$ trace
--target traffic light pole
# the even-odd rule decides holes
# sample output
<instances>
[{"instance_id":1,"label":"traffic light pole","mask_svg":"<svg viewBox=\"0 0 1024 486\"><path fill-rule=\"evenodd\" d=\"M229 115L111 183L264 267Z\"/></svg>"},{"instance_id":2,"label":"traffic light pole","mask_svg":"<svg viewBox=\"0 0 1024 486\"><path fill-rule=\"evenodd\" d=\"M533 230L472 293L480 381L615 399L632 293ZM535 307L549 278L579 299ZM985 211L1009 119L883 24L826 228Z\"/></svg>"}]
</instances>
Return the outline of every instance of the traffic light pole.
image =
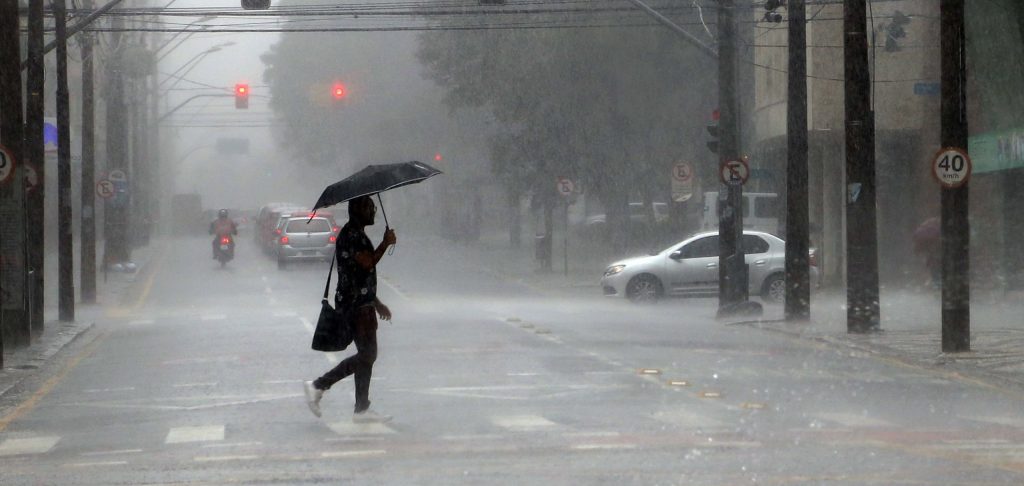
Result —
<instances>
[{"instance_id":1,"label":"traffic light pole","mask_svg":"<svg viewBox=\"0 0 1024 486\"><path fill-rule=\"evenodd\" d=\"M44 11L43 0L29 0L26 69L26 127L24 155L26 166L34 168L36 175L35 187L26 193L28 216L28 267L31 273L29 284L31 292L29 307L32 332L36 336L41 335L44 329L45 229L45 208L46 168L44 130L45 104L44 41Z\"/></svg>"},{"instance_id":2,"label":"traffic light pole","mask_svg":"<svg viewBox=\"0 0 1024 486\"><path fill-rule=\"evenodd\" d=\"M787 9L789 15L788 48L789 55L787 119L787 142L788 146L787 183L786 249L785 264L786 280L785 303L785 318L790 321L805 321L810 319L809 245L808 160L808 144L806 34L806 9L805 0L790 0Z\"/></svg>"},{"instance_id":3,"label":"traffic light pole","mask_svg":"<svg viewBox=\"0 0 1024 486\"><path fill-rule=\"evenodd\" d=\"M863 333L880 329L879 280L878 273L875 171L875 140L874 113L871 107L871 85L868 58L866 0L844 0L845 115L846 119L846 197L847 287L847 328L849 333Z\"/></svg>"},{"instance_id":4,"label":"traffic light pole","mask_svg":"<svg viewBox=\"0 0 1024 486\"><path fill-rule=\"evenodd\" d=\"M79 38L82 63L82 106L81 110L82 124L81 140L82 145L80 233L80 293L82 303L96 303L96 238L95 205L95 101L93 49L93 33L85 33ZM87 0L84 4L86 8L91 7L91 1Z\"/></svg>"},{"instance_id":5,"label":"traffic light pole","mask_svg":"<svg viewBox=\"0 0 1024 486\"><path fill-rule=\"evenodd\" d=\"M969 181L958 187L941 189L942 279L942 352L964 352L970 350L970 302L969 259L970 231L968 215ZM943 147L959 148L966 152L968 144L968 131L966 105L966 61L964 11L964 0L942 0L940 4L941 56L941 142Z\"/></svg>"}]
</instances>

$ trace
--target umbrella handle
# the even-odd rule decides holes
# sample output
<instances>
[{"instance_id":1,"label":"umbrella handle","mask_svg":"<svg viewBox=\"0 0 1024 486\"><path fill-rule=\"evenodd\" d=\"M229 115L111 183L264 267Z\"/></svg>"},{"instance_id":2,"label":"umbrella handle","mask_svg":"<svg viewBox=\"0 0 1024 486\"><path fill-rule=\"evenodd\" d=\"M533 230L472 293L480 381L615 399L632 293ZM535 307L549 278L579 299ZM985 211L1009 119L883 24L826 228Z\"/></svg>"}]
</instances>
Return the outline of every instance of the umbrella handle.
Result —
<instances>
[{"instance_id":1,"label":"umbrella handle","mask_svg":"<svg viewBox=\"0 0 1024 486\"><path fill-rule=\"evenodd\" d=\"M383 216L385 220L385 224L386 226L385 231L388 231L390 228L384 208L384 206L380 197L379 193L376 194L378 200L378 204L381 210ZM397 243L393 245L388 249L388 255L393 255Z\"/></svg>"}]
</instances>

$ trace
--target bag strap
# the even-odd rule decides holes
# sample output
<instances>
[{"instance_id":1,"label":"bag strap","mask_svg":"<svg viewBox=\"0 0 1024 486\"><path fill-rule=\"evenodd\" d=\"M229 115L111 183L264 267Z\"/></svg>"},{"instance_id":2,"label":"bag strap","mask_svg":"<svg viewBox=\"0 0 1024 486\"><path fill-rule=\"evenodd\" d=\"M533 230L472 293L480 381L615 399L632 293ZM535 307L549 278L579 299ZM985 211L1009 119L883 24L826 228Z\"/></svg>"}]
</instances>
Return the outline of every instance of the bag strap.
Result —
<instances>
[{"instance_id":1,"label":"bag strap","mask_svg":"<svg viewBox=\"0 0 1024 486\"><path fill-rule=\"evenodd\" d=\"M330 285L333 272L334 272L336 253L332 255L331 265L329 270L328 277L323 296L323 300L327 300Z\"/></svg>"}]
</instances>

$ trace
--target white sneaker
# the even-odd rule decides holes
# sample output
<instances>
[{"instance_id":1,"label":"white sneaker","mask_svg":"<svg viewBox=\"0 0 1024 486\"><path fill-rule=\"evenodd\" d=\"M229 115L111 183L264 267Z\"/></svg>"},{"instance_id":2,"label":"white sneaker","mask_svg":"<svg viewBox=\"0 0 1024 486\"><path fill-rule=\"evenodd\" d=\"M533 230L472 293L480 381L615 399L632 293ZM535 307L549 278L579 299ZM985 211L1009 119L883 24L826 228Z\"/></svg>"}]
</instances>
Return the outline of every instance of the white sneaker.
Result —
<instances>
[{"instance_id":1,"label":"white sneaker","mask_svg":"<svg viewBox=\"0 0 1024 486\"><path fill-rule=\"evenodd\" d=\"M314 386L312 381L304 381L304 391L307 405L312 413L317 417L321 417L321 412L319 403L325 391L318 389Z\"/></svg>"},{"instance_id":2,"label":"white sneaker","mask_svg":"<svg viewBox=\"0 0 1024 486\"><path fill-rule=\"evenodd\" d=\"M382 423L390 421L392 416L380 414L372 410L367 410L362 412L353 414L353 423Z\"/></svg>"}]
</instances>

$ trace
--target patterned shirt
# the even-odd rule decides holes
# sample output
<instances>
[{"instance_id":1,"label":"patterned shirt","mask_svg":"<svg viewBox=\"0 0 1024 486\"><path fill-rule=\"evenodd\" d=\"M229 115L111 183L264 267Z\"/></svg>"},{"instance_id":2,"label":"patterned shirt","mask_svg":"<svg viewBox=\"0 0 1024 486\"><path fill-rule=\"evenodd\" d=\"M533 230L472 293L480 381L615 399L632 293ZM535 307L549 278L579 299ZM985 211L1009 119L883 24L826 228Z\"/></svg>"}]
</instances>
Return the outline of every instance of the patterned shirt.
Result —
<instances>
[{"instance_id":1,"label":"patterned shirt","mask_svg":"<svg viewBox=\"0 0 1024 486\"><path fill-rule=\"evenodd\" d=\"M365 233L350 222L341 229L336 242L336 255L339 275L336 293L336 300L339 306L350 309L357 308L372 304L376 298L377 283L376 279L375 268L366 270L354 259L357 252L366 252L373 254L374 248Z\"/></svg>"}]
</instances>

